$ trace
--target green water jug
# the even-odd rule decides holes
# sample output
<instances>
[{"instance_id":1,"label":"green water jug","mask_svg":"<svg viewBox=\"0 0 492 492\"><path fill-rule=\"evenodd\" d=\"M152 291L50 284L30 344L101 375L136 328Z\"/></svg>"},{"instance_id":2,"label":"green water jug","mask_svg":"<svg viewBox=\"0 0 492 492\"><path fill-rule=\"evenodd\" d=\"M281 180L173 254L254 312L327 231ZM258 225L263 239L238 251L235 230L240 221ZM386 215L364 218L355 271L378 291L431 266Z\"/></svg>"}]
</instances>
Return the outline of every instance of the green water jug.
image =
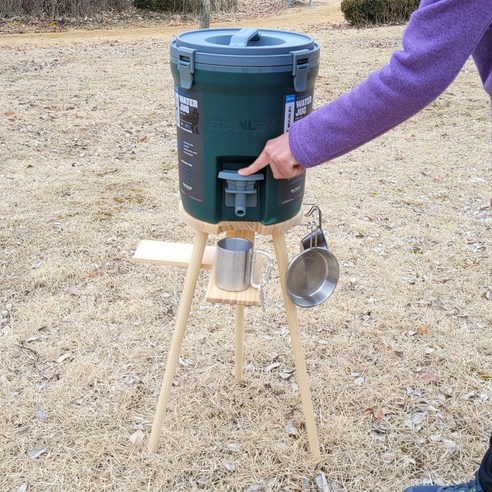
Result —
<instances>
[{"instance_id":1,"label":"green water jug","mask_svg":"<svg viewBox=\"0 0 492 492\"><path fill-rule=\"evenodd\" d=\"M305 173L293 179L275 180L269 167L252 176L242 178L236 171L255 160L268 140L288 131L292 123L305 116L312 110L314 86L319 64L319 47L309 35L286 31L249 28L245 29L226 28L190 31L179 34L170 46L170 59L175 91L180 196L185 211L195 218L210 223L225 221L252 221L270 225L290 219L297 214L301 207L304 193Z\"/></svg>"}]
</instances>

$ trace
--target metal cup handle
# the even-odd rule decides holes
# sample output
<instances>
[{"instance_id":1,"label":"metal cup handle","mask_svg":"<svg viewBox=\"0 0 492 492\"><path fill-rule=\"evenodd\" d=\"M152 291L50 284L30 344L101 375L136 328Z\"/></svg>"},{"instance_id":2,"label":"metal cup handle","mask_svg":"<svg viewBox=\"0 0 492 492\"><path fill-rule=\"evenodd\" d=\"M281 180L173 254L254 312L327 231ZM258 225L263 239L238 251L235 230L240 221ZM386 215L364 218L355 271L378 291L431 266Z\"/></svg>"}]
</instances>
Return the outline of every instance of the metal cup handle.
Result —
<instances>
[{"instance_id":1,"label":"metal cup handle","mask_svg":"<svg viewBox=\"0 0 492 492\"><path fill-rule=\"evenodd\" d=\"M251 272L251 276L250 280L251 286L259 290L265 286L268 281L270 277L273 266L273 257L269 254L263 251L259 250L254 250L253 257ZM258 283L255 282L254 275L256 268L255 268L257 257L257 255L261 255L265 256L268 260L268 264L265 273L261 275Z\"/></svg>"}]
</instances>

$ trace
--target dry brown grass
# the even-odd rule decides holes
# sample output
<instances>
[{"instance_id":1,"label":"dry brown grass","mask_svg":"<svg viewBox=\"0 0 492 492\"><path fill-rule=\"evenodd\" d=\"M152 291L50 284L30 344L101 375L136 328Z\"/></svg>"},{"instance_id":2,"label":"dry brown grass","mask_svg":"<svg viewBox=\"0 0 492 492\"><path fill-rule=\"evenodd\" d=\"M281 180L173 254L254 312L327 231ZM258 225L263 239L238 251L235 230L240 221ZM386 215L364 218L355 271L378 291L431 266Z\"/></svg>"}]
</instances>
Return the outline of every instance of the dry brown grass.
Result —
<instances>
[{"instance_id":1,"label":"dry brown grass","mask_svg":"<svg viewBox=\"0 0 492 492\"><path fill-rule=\"evenodd\" d=\"M192 242L194 232L179 222L173 101L166 35L152 38L112 40L84 39L74 42L0 39L0 179L0 345L0 491L40 491L315 491L322 472L331 491L400 491L408 484L428 479L450 482L469 478L484 452L492 426L491 242L489 106L471 61L444 95L414 119L367 146L308 173L306 200L316 200L323 210L325 231L342 268L339 286L332 298L320 307L298 313L322 450L322 459L314 463L309 454L295 374L284 380L282 373L294 367L277 280L267 287L268 311L247 308L246 358L249 362L242 384L232 382L234 309L204 302L207 272L200 277L157 455L129 440L141 428L147 443L185 273L179 268L134 265L129 260L140 239ZM271 26L310 32L322 46L322 64L315 95L318 105L347 89L385 61L398 42L403 28L391 27L366 30L336 29L327 23L292 24L280 19ZM286 236L290 254L295 255L305 228L297 227ZM258 238L262 248L273 249L267 238ZM295 436L285 431L290 422L299 430Z\"/></svg>"}]
</instances>

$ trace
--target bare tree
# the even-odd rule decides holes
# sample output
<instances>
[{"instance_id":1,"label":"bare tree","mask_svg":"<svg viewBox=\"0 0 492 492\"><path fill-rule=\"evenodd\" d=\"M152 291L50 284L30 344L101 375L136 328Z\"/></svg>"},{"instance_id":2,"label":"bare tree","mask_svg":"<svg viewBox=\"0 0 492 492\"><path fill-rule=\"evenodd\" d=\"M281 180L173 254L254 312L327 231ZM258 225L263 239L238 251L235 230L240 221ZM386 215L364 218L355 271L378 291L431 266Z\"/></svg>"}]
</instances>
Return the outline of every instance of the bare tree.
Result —
<instances>
[{"instance_id":1,"label":"bare tree","mask_svg":"<svg viewBox=\"0 0 492 492\"><path fill-rule=\"evenodd\" d=\"M199 27L200 29L204 29L209 28L210 24L211 8L211 4L210 0L201 0L201 8L199 22Z\"/></svg>"}]
</instances>

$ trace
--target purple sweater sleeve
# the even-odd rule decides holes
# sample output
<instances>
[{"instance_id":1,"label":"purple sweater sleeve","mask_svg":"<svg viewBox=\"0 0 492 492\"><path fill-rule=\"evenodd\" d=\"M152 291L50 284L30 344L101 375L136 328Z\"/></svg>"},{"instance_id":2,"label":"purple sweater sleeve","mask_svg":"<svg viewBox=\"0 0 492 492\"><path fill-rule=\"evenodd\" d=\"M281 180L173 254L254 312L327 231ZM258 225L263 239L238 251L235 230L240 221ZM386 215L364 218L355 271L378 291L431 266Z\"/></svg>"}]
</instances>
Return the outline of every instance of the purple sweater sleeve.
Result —
<instances>
[{"instance_id":1,"label":"purple sweater sleeve","mask_svg":"<svg viewBox=\"0 0 492 492\"><path fill-rule=\"evenodd\" d=\"M490 28L492 21L492 0L422 0L419 9L412 14L402 39L403 49L394 52L388 64L372 74L361 84L294 124L289 131L289 141L292 153L303 167L312 167L342 155L379 136L415 114L439 96L455 78L469 57L479 47L483 52L480 56L489 58L492 51ZM482 80L488 75L481 72Z\"/></svg>"}]
</instances>

